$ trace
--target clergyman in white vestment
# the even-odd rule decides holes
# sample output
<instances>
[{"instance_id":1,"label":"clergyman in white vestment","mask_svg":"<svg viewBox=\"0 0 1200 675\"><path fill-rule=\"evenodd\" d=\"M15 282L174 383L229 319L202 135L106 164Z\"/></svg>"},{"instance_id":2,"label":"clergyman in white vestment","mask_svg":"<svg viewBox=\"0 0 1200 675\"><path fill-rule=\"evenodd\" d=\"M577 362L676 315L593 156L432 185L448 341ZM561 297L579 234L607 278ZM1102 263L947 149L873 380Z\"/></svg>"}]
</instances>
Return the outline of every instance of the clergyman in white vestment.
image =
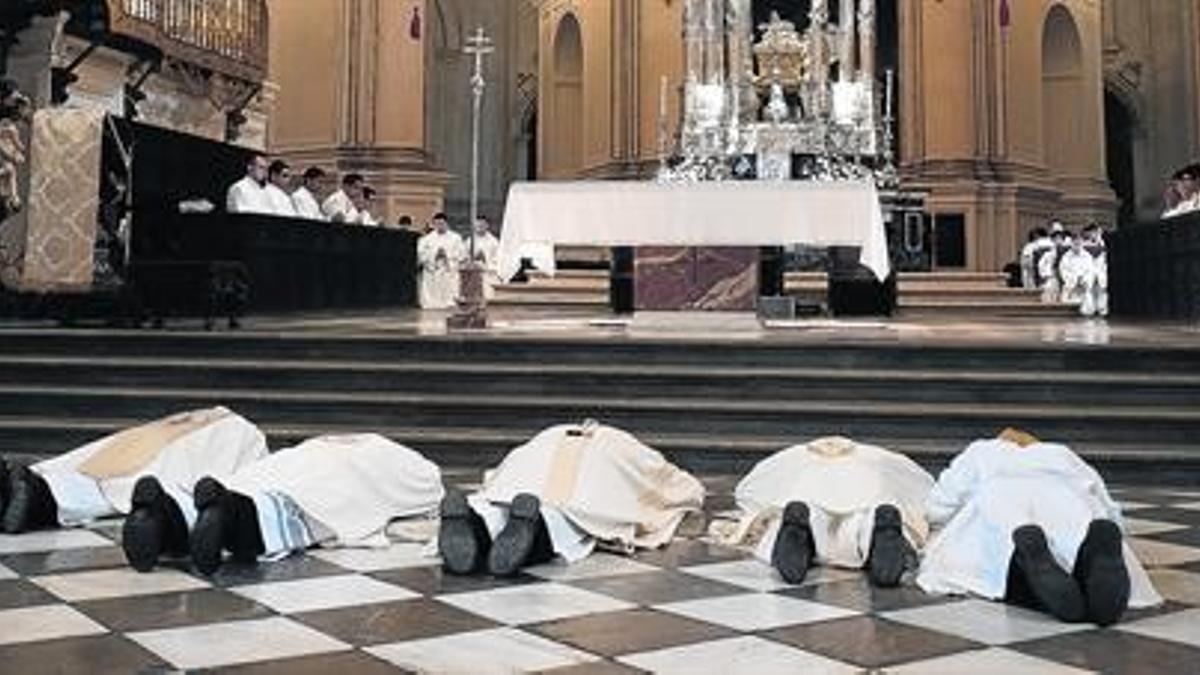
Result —
<instances>
[{"instance_id":1,"label":"clergyman in white vestment","mask_svg":"<svg viewBox=\"0 0 1200 675\"><path fill-rule=\"evenodd\" d=\"M479 217L475 224L475 236L474 249L475 260L483 265L484 269L483 283L484 297L489 300L493 298L495 293L495 288L501 281L498 270L498 262L499 240L491 231L489 220L484 217Z\"/></svg>"},{"instance_id":2,"label":"clergyman in white vestment","mask_svg":"<svg viewBox=\"0 0 1200 675\"><path fill-rule=\"evenodd\" d=\"M206 475L230 476L243 467L264 458L269 452L263 434L256 426L227 409L218 407L179 414L102 438L67 453L27 468L15 467L9 481L8 504L0 504L5 532L14 533L49 527L82 525L102 518L135 512L141 508L168 509L170 514L156 513L126 519L124 544L138 546L142 534L161 540L164 528L190 524L196 518L191 491L197 480ZM148 516L157 532L137 532ZM183 550L172 553L186 553L186 526L183 533ZM154 488L147 494L147 478ZM158 550L148 553L156 560Z\"/></svg>"},{"instance_id":3,"label":"clergyman in white vestment","mask_svg":"<svg viewBox=\"0 0 1200 675\"><path fill-rule=\"evenodd\" d=\"M746 543L749 533L766 528L756 548L756 557L776 567L788 583L801 583L811 563L857 569L866 567L873 584L884 587L897 585L910 562L915 566L916 552L922 548L929 532L924 516L924 503L934 482L932 477L908 457L874 446L862 444L840 437L829 437L788 448L760 462L736 485L735 498L743 517L733 543Z\"/></svg>"},{"instance_id":4,"label":"clergyman in white vestment","mask_svg":"<svg viewBox=\"0 0 1200 675\"><path fill-rule=\"evenodd\" d=\"M1065 621L1090 621L1104 626L1117 622L1126 607L1145 608L1162 602L1137 558L1122 536L1123 523L1120 508L1109 494L1099 473L1064 445L1041 442L1023 433L1010 431L995 439L975 441L939 477L928 499L926 517L935 532L927 546L916 582L924 591L937 594L972 594L990 599L1002 599L1048 612Z\"/></svg>"},{"instance_id":5,"label":"clergyman in white vestment","mask_svg":"<svg viewBox=\"0 0 1200 675\"><path fill-rule=\"evenodd\" d=\"M251 214L270 215L274 213L274 209L266 191L269 167L266 158L261 155L254 155L247 164L247 174L228 189L226 200L226 211L231 214Z\"/></svg>"},{"instance_id":6,"label":"clergyman in white vestment","mask_svg":"<svg viewBox=\"0 0 1200 675\"><path fill-rule=\"evenodd\" d=\"M355 203L360 197L366 181L361 174L351 173L343 176L341 188L331 194L322 205L322 212L327 220L335 223L350 224L358 224L360 217L359 211Z\"/></svg>"},{"instance_id":7,"label":"clergyman in white vestment","mask_svg":"<svg viewBox=\"0 0 1200 675\"><path fill-rule=\"evenodd\" d=\"M444 494L439 468L417 452L376 434L318 436L243 468L223 482L209 477L199 481L194 490L199 515L191 538L193 562L203 574L212 574L221 564L223 551L229 551L237 561L275 560L312 546L387 547L390 543L385 531L392 519L434 515Z\"/></svg>"},{"instance_id":8,"label":"clergyman in white vestment","mask_svg":"<svg viewBox=\"0 0 1200 675\"><path fill-rule=\"evenodd\" d=\"M326 220L317 197L321 183L327 174L318 167L310 167L304 173L301 184L291 195L292 205L297 217L308 220L321 221Z\"/></svg>"},{"instance_id":9,"label":"clergyman in white vestment","mask_svg":"<svg viewBox=\"0 0 1200 675\"><path fill-rule=\"evenodd\" d=\"M460 280L459 273L460 265L468 254L461 236L449 229L449 225L445 215L439 213L433 217L433 230L418 240L418 262L420 269L419 301L422 309L449 309L455 306L460 290Z\"/></svg>"},{"instance_id":10,"label":"clergyman in white vestment","mask_svg":"<svg viewBox=\"0 0 1200 675\"><path fill-rule=\"evenodd\" d=\"M296 214L291 197L287 190L291 180L291 174L289 165L279 159L271 163L268 172L268 182L265 188L267 197L271 204L273 215L288 218L295 218Z\"/></svg>"},{"instance_id":11,"label":"clergyman in white vestment","mask_svg":"<svg viewBox=\"0 0 1200 675\"><path fill-rule=\"evenodd\" d=\"M481 489L469 497L452 491L442 503L438 548L447 570L458 575L487 572L504 577L516 574L523 568L560 557L570 564L588 556L599 542L630 553L635 547L656 548L669 543L686 514L702 510L704 486L694 477L667 461L664 456L625 431L588 421L582 425L562 425L549 428L509 453L500 465L486 473Z\"/></svg>"}]
</instances>

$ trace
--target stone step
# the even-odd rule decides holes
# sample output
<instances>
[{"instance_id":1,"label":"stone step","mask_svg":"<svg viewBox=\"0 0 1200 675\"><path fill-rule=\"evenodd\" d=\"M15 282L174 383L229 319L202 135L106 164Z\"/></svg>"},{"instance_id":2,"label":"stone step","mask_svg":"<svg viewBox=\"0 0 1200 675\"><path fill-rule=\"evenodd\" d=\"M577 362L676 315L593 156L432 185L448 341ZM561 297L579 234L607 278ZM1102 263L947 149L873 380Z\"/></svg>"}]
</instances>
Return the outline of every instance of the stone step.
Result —
<instances>
[{"instance_id":1,"label":"stone step","mask_svg":"<svg viewBox=\"0 0 1200 675\"><path fill-rule=\"evenodd\" d=\"M171 388L187 382L187 387L240 393L286 387L290 390L392 394L470 394L496 396L570 396L585 392L593 398L624 398L631 390L648 397L690 399L727 396L734 390L742 400L769 402L790 399L912 401L917 390L919 400L934 403L1038 403L1053 405L1181 406L1200 400L1200 375L1171 373L1067 372L1048 376L1046 372L958 371L891 369L782 368L713 366L705 368L650 364L517 364L498 362L443 363L439 362L367 363L350 362L165 359L140 357L78 358L0 357L0 386L16 392L32 383L42 386L83 390L93 387L136 389Z\"/></svg>"}]
</instances>

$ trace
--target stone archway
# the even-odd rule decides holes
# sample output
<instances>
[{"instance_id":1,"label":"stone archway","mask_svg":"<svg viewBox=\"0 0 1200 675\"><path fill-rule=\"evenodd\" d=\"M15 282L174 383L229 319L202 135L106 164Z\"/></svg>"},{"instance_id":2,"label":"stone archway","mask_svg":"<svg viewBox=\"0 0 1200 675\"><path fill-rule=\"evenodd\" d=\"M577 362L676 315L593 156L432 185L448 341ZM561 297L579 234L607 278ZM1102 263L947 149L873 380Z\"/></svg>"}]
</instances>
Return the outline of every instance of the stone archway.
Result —
<instances>
[{"instance_id":1,"label":"stone archway","mask_svg":"<svg viewBox=\"0 0 1200 675\"><path fill-rule=\"evenodd\" d=\"M1050 9L1043 24L1042 41L1042 127L1044 162L1051 173L1060 177L1085 176L1089 173L1089 153L1088 140L1084 137L1086 126L1079 121L1087 119L1092 110L1087 105L1087 93L1080 33L1072 13L1063 4L1055 4Z\"/></svg>"},{"instance_id":2,"label":"stone archway","mask_svg":"<svg viewBox=\"0 0 1200 675\"><path fill-rule=\"evenodd\" d=\"M549 118L546 130L545 167L547 173L554 177L571 177L577 174L583 167L584 77L584 54L581 25L574 14L568 13L561 18L555 31L551 52L551 64L549 88Z\"/></svg>"}]
</instances>

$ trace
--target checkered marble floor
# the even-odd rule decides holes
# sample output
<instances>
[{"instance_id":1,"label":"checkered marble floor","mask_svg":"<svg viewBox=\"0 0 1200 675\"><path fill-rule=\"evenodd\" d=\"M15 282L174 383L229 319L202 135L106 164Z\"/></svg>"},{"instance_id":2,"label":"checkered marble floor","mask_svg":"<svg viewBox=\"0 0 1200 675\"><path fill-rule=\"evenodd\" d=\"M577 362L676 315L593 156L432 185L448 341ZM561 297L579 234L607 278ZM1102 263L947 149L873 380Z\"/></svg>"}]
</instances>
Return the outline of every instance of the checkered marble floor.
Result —
<instances>
[{"instance_id":1,"label":"checkered marble floor","mask_svg":"<svg viewBox=\"0 0 1200 675\"><path fill-rule=\"evenodd\" d=\"M600 553L577 566L547 565L511 580L446 577L419 545L399 543L385 551L323 551L257 567L227 567L211 580L196 576L183 566L141 576L126 568L117 542L119 525L0 538L0 673L147 673L191 670L248 673L524 672L613 673L649 671L671 673L879 672L912 673L1200 673L1200 491L1128 488L1114 491L1126 506L1135 545L1169 603L1156 610L1133 612L1116 629L1063 625L1035 613L973 599L929 597L910 587L885 592L870 588L860 573L818 569L802 587L791 587L743 553L696 539L680 539L667 549L625 558ZM713 509L729 508L728 487L711 501Z\"/></svg>"}]
</instances>

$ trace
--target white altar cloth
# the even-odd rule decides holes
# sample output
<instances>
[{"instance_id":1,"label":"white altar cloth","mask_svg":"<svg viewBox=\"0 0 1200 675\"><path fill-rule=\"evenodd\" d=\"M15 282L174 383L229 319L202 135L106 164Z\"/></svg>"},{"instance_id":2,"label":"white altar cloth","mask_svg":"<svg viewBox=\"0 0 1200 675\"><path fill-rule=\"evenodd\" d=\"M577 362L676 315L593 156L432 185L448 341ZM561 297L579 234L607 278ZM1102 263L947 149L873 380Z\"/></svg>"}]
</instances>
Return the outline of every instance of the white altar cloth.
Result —
<instances>
[{"instance_id":1,"label":"white altar cloth","mask_svg":"<svg viewBox=\"0 0 1200 675\"><path fill-rule=\"evenodd\" d=\"M531 258L536 268L552 276L555 271L554 246L785 246L796 245L861 247L860 261L882 281L891 273L882 211L875 186L868 182L796 182L739 181L668 185L649 182L593 181L575 182L517 183L510 188L498 253L499 276L508 281L519 272L521 257Z\"/></svg>"}]
</instances>

